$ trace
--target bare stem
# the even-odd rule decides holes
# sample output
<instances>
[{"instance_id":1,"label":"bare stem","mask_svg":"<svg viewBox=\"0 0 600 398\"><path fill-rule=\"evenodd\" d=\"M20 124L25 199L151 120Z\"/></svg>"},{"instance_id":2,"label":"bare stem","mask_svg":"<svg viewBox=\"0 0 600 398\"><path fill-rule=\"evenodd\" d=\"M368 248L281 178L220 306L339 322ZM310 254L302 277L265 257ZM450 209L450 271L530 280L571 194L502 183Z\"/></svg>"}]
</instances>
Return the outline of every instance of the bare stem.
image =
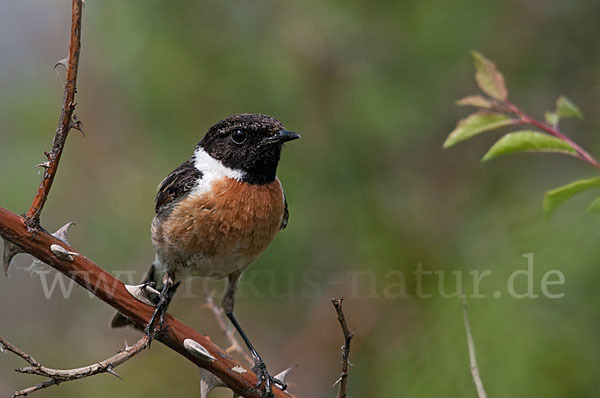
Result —
<instances>
[{"instance_id":1,"label":"bare stem","mask_svg":"<svg viewBox=\"0 0 600 398\"><path fill-rule=\"evenodd\" d=\"M102 373L109 373L120 378L113 369L130 359L147 347L148 343L148 338L145 334L140 340L133 345L125 348L112 357L91 365L79 368L71 369L54 369L43 366L31 356L1 337L0 338L0 344L8 350L28 362L30 366L15 370L20 373L31 374L47 377L50 379L31 387L17 391L11 397L25 396L33 392L64 382L80 379Z\"/></svg>"},{"instance_id":2,"label":"bare stem","mask_svg":"<svg viewBox=\"0 0 600 398\"><path fill-rule=\"evenodd\" d=\"M476 356L474 341L472 335L467 310L467 305L466 296L464 291L461 296L462 305L463 311L463 315L467 339L470 367L471 375L477 390L478 398L488 398L484 388L480 375L477 363Z\"/></svg>"},{"instance_id":3,"label":"bare stem","mask_svg":"<svg viewBox=\"0 0 600 398\"><path fill-rule=\"evenodd\" d=\"M348 373L350 364L349 359L351 338L352 340L354 333L349 330L342 307L343 298L333 298L331 301L335 308L344 338L344 344L341 348L342 352L342 368L340 377L336 383L339 383L338 398L346 398L347 396Z\"/></svg>"},{"instance_id":4,"label":"bare stem","mask_svg":"<svg viewBox=\"0 0 600 398\"><path fill-rule=\"evenodd\" d=\"M207 292L205 295L207 308L211 310L219 326L229 342L230 346L226 350L227 353L235 352L242 356L247 363L254 366L254 362L249 354L244 349L236 337L233 328L227 324L224 312L221 307L215 304L213 292Z\"/></svg>"},{"instance_id":5,"label":"bare stem","mask_svg":"<svg viewBox=\"0 0 600 398\"><path fill-rule=\"evenodd\" d=\"M39 227L40 216L52 185L69 131L73 125L72 120L73 113L76 105L75 100L77 75L79 62L82 12L83 6L83 0L72 0L72 16L69 51L67 66L66 79L63 100L58 124L50 153L46 153L48 162L44 164L44 174L36 195L31 206L26 215L27 225L30 230L37 230Z\"/></svg>"},{"instance_id":6,"label":"bare stem","mask_svg":"<svg viewBox=\"0 0 600 398\"><path fill-rule=\"evenodd\" d=\"M2 337L0 335L0 347L6 350L15 354L23 359L31 365L35 367L39 367L40 363L31 356L12 344Z\"/></svg>"}]
</instances>

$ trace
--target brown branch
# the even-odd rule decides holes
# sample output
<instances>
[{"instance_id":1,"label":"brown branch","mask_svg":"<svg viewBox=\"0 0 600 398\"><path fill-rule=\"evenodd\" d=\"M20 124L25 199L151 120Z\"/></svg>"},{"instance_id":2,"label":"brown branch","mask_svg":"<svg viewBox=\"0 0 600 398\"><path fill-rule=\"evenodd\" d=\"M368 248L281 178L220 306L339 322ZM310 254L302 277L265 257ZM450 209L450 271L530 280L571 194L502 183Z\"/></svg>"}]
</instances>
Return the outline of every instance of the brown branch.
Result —
<instances>
[{"instance_id":1,"label":"brown branch","mask_svg":"<svg viewBox=\"0 0 600 398\"><path fill-rule=\"evenodd\" d=\"M332 298L332 302L335 308L344 337L344 344L341 348L342 352L342 368L340 377L336 383L339 383L338 398L347 398L347 388L349 367L350 365L349 359L351 338L352 340L354 333L349 330L342 307L343 298Z\"/></svg>"},{"instance_id":2,"label":"brown branch","mask_svg":"<svg viewBox=\"0 0 600 398\"><path fill-rule=\"evenodd\" d=\"M0 236L12 242L27 252L70 278L127 317L138 327L145 327L151 318L154 308L137 300L129 293L124 284L66 243L41 229L33 238L27 228L26 219L0 207ZM262 395L260 390L254 387L258 381L256 374L243 366L219 347L213 344L209 339L170 315L166 314L163 332L157 334L156 339L188 359L198 366L207 370L216 376L235 392L245 397L258 398ZM273 392L275 398L289 397L290 395L274 387Z\"/></svg>"},{"instance_id":3,"label":"brown branch","mask_svg":"<svg viewBox=\"0 0 600 398\"><path fill-rule=\"evenodd\" d=\"M230 346L226 350L227 353L235 352L242 356L247 363L253 366L254 362L249 354L244 349L237 338L235 336L235 332L231 326L228 326L223 309L216 304L212 292L208 292L205 294L206 304L207 308L211 310L219 326L229 342Z\"/></svg>"},{"instance_id":4,"label":"brown branch","mask_svg":"<svg viewBox=\"0 0 600 398\"><path fill-rule=\"evenodd\" d=\"M12 344L0 336L0 347L6 350L15 354L23 359L31 365L35 367L41 366L40 363L31 356Z\"/></svg>"},{"instance_id":5,"label":"brown branch","mask_svg":"<svg viewBox=\"0 0 600 398\"><path fill-rule=\"evenodd\" d=\"M463 311L463 315L467 339L470 367L471 375L477 390L478 398L486 398L487 396L480 375L477 363L476 356L474 341L472 336L469 319L468 320L467 305L466 296L464 291L461 296L462 305Z\"/></svg>"},{"instance_id":6,"label":"brown branch","mask_svg":"<svg viewBox=\"0 0 600 398\"><path fill-rule=\"evenodd\" d=\"M39 226L40 215L47 198L54 179L67 137L69 130L73 126L72 119L73 113L76 105L75 100L77 75L78 71L80 48L82 10L83 8L83 0L72 0L72 17L70 37L69 54L67 64L66 80L60 116L53 143L51 150L47 155L47 163L44 163L44 174L36 195L31 206L26 214L27 224L30 230L37 230Z\"/></svg>"},{"instance_id":7,"label":"brown branch","mask_svg":"<svg viewBox=\"0 0 600 398\"><path fill-rule=\"evenodd\" d=\"M61 240L47 233L39 226L40 216L53 182L70 128L80 128L74 117L76 86L81 41L81 25L83 0L72 0L72 18L69 51L65 86L61 112L51 151L46 154L48 160L43 165L44 175L32 204L25 217L21 217L0 207L0 234L6 242L10 242L69 277L126 316L137 326L143 328L149 321L154 308L139 301L132 296L121 282ZM187 358L198 366L212 373L235 392L245 397L261 397L262 386L255 387L258 380L256 374L250 369L246 369L224 351L212 343L209 339L167 314L165 320L163 331L155 338ZM53 378L24 392L23 394L60 383L59 378ZM273 397L287 397L291 396L274 386ZM9 263L16 250L5 250L5 258ZM34 368L39 366L30 363ZM5 264L6 270L10 264Z\"/></svg>"},{"instance_id":8,"label":"brown branch","mask_svg":"<svg viewBox=\"0 0 600 398\"><path fill-rule=\"evenodd\" d=\"M113 369L132 358L147 347L148 343L148 337L144 335L140 340L133 345L125 348L112 357L91 365L79 368L63 370L59 369L54 369L43 366L31 356L1 337L0 338L0 344L10 351L27 361L31 366L18 369L15 370L20 373L31 374L47 377L50 379L39 384L15 392L12 397L26 396L31 393L60 383L79 379L103 373L109 373L120 378Z\"/></svg>"}]
</instances>

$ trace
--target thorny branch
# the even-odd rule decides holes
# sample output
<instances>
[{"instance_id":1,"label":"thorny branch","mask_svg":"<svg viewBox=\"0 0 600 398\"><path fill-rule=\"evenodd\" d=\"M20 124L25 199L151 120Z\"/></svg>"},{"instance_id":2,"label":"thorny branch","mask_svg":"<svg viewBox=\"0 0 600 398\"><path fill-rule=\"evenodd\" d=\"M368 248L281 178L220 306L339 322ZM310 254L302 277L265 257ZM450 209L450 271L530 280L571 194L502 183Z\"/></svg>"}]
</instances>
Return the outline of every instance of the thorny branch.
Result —
<instances>
[{"instance_id":1,"label":"thorny branch","mask_svg":"<svg viewBox=\"0 0 600 398\"><path fill-rule=\"evenodd\" d=\"M32 204L25 217L21 217L0 207L0 235L4 240L4 267L7 271L11 259L16 253L24 252L28 253L72 279L124 315L139 327L145 327L154 311L154 307L144 304L132 296L123 283L68 245L66 241L48 233L39 226L40 215L55 177L68 133L71 128L80 128L79 122L74 119L76 84L81 44L81 25L83 0L72 0L72 20L65 88L61 112L51 151L47 155L47 162L43 163L44 175ZM221 349L213 344L209 339L167 314L162 332L155 338L187 358L198 366L213 374L236 393L246 397L261 397L256 374L250 369L246 369ZM61 381L57 375L26 393L57 384ZM275 398L289 397L290 395L275 387L272 392ZM41 369L39 363L28 356L21 357L32 359L30 373L40 374L33 370ZM84 368L83 372L88 372L90 368ZM14 353L22 353L15 349Z\"/></svg>"},{"instance_id":2,"label":"thorny branch","mask_svg":"<svg viewBox=\"0 0 600 398\"><path fill-rule=\"evenodd\" d=\"M114 371L115 368L133 357L147 347L149 338L145 335L133 345L121 350L115 355L109 358L91 365L79 368L65 370L48 368L42 365L30 355L26 353L0 336L0 346L20 357L31 365L27 367L21 368L14 370L20 373L31 374L48 377L49 379L37 385L17 391L13 394L11 398L22 396L26 396L31 393L60 383L79 379L103 373L109 373L120 378Z\"/></svg>"},{"instance_id":3,"label":"thorny branch","mask_svg":"<svg viewBox=\"0 0 600 398\"><path fill-rule=\"evenodd\" d=\"M221 307L214 302L213 292L207 292L205 295L206 303L206 307L211 310L219 326L229 342L230 346L226 350L227 353L235 352L242 356L247 363L252 366L254 362L249 354L244 349L237 338L235 336L235 332L231 326L229 326L225 318L224 312Z\"/></svg>"},{"instance_id":4,"label":"thorny branch","mask_svg":"<svg viewBox=\"0 0 600 398\"><path fill-rule=\"evenodd\" d=\"M73 127L79 128L79 123L72 120L74 110L76 106L75 99L77 77L81 44L81 25L83 4L83 0L72 0L72 17L70 37L69 54L67 61L66 79L63 99L61 111L52 147L49 153L46 152L47 162L43 163L44 174L36 195L31 206L26 214L27 226L30 231L36 231L39 227L39 223L41 212L46 201L58 168L59 163L67 137L69 130Z\"/></svg>"},{"instance_id":5,"label":"thorny branch","mask_svg":"<svg viewBox=\"0 0 600 398\"><path fill-rule=\"evenodd\" d=\"M461 296L462 305L463 311L463 315L467 339L468 350L469 354L470 369L473 380L477 390L478 398L488 398L484 388L480 375L477 363L476 356L474 341L472 335L467 310L467 305L466 296L464 291Z\"/></svg>"},{"instance_id":6,"label":"thorny branch","mask_svg":"<svg viewBox=\"0 0 600 398\"><path fill-rule=\"evenodd\" d=\"M349 330L342 307L343 298L332 298L332 302L335 308L344 337L344 344L341 349L342 351L342 368L340 377L336 383L339 383L338 398L347 398L347 389L349 366L351 365L349 361L350 347L351 340L355 334Z\"/></svg>"},{"instance_id":7,"label":"thorny branch","mask_svg":"<svg viewBox=\"0 0 600 398\"><path fill-rule=\"evenodd\" d=\"M32 240L24 218L0 207L0 236L70 278L128 318L137 326L143 328L147 325L154 311L154 307L143 303L131 295L123 283L62 240L41 229ZM258 398L262 395L256 387L258 379L254 371L245 367L211 342L209 338L194 330L169 314L165 314L164 329L155 338L194 363L212 373L231 389L244 397ZM289 398L289 394L273 387L274 398Z\"/></svg>"}]
</instances>

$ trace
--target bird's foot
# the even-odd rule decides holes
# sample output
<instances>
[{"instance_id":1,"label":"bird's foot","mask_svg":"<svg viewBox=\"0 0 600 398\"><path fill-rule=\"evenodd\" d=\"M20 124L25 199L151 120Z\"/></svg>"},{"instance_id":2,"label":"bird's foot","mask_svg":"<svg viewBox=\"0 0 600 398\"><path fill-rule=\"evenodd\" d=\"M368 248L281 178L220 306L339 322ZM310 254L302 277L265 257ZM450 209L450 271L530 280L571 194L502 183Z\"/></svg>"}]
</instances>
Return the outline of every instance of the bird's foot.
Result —
<instances>
[{"instance_id":1,"label":"bird's foot","mask_svg":"<svg viewBox=\"0 0 600 398\"><path fill-rule=\"evenodd\" d=\"M287 389L287 384L282 380L276 378L270 375L267 370L265 363L261 359L256 360L253 369L257 375L258 381L254 388L259 388L264 382L264 389L262 393L262 398L270 398L274 396L272 392L272 386L275 385L284 391Z\"/></svg>"},{"instance_id":2,"label":"bird's foot","mask_svg":"<svg viewBox=\"0 0 600 398\"><path fill-rule=\"evenodd\" d=\"M144 330L149 339L148 346L150 347L153 338L156 333L161 333L164 329L164 320L167 309L170 302L181 282L178 282L174 284L171 283L165 284L159 296L159 299L156 305L152 316L148 324ZM157 318L159 319L159 327L157 331L154 330L153 326ZM150 286L153 282L148 283Z\"/></svg>"},{"instance_id":3,"label":"bird's foot","mask_svg":"<svg viewBox=\"0 0 600 398\"><path fill-rule=\"evenodd\" d=\"M159 301L156 306L152 316L148 324L144 330L146 335L148 336L148 346L150 347L152 341L156 332L153 327L155 322L158 317L159 321L159 325L158 332L162 331L164 320L164 315L167 309L168 303L167 297L161 293Z\"/></svg>"}]
</instances>

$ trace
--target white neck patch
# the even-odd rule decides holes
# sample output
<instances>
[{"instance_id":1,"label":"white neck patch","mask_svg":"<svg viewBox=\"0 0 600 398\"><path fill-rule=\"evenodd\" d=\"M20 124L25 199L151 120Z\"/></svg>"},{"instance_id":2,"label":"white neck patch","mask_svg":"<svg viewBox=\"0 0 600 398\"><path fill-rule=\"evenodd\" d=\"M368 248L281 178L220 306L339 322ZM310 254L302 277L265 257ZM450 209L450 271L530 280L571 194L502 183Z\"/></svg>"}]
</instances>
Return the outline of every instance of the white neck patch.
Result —
<instances>
[{"instance_id":1,"label":"white neck patch","mask_svg":"<svg viewBox=\"0 0 600 398\"><path fill-rule=\"evenodd\" d=\"M203 148L199 147L194 151L194 165L202 174L202 178L198 180L198 184L193 190L192 194L200 195L210 190L213 182L222 179L226 177L234 179L239 181L243 179L245 173L241 170L232 169L225 166L218 160L209 155Z\"/></svg>"}]
</instances>

